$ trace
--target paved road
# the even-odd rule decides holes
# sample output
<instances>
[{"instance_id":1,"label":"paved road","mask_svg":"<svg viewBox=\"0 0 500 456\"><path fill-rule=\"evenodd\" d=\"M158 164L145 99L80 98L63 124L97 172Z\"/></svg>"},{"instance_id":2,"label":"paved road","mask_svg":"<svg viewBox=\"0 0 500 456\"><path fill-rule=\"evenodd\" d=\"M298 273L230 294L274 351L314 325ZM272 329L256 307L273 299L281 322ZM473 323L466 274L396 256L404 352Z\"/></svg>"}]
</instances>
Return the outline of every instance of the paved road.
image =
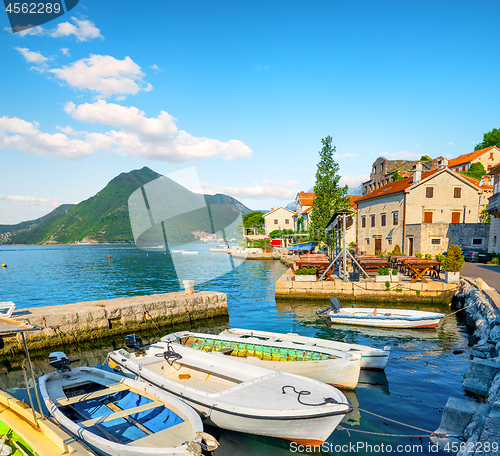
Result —
<instances>
[{"instance_id":1,"label":"paved road","mask_svg":"<svg viewBox=\"0 0 500 456\"><path fill-rule=\"evenodd\" d=\"M476 278L480 277L490 286L494 288L500 293L500 266L491 265L480 263L474 263L466 262L463 267L461 274L464 276L472 278Z\"/></svg>"}]
</instances>

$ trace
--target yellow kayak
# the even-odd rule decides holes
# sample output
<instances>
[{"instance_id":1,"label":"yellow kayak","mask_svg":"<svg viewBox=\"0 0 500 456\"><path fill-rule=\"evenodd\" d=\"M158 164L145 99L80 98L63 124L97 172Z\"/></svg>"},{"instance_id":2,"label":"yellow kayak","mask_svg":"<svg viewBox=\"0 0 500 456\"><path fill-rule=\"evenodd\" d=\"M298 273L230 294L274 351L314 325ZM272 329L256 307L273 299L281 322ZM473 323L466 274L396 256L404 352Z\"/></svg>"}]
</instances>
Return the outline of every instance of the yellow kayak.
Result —
<instances>
[{"instance_id":1,"label":"yellow kayak","mask_svg":"<svg viewBox=\"0 0 500 456\"><path fill-rule=\"evenodd\" d=\"M0 389L0 454L12 456L59 456L71 454L73 456L90 456L95 454L88 451L72 437L46 418L42 420L40 414L35 412L35 418L30 406L6 392Z\"/></svg>"}]
</instances>

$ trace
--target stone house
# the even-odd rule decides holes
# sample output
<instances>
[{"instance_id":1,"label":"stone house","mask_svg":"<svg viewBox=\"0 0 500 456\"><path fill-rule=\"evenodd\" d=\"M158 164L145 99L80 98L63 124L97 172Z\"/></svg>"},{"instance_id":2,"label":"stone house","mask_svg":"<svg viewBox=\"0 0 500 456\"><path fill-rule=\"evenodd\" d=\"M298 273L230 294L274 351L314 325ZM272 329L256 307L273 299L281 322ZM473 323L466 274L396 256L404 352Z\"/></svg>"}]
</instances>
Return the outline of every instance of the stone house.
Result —
<instances>
[{"instance_id":1,"label":"stone house","mask_svg":"<svg viewBox=\"0 0 500 456\"><path fill-rule=\"evenodd\" d=\"M315 196L315 192L298 192L296 198L296 212L294 215L294 224L293 229L297 231L297 222L300 217L304 220L303 227L307 231L309 223L309 218Z\"/></svg>"},{"instance_id":2,"label":"stone house","mask_svg":"<svg viewBox=\"0 0 500 456\"><path fill-rule=\"evenodd\" d=\"M412 168L418 161L404 160L388 160L384 157L380 157L373 163L370 176L370 180L361 184L363 188L362 193L364 195L376 190L389 183L397 181L396 173L403 178L412 176ZM428 161L421 162L423 171L434 171L445 165L446 167L446 159L443 157L438 157Z\"/></svg>"},{"instance_id":3,"label":"stone house","mask_svg":"<svg viewBox=\"0 0 500 456\"><path fill-rule=\"evenodd\" d=\"M488 211L491 216L491 222L489 226L489 238L488 251L491 252L500 253L500 164L488 172L490 177L491 176L493 180L492 182L493 186L492 196L490 197Z\"/></svg>"},{"instance_id":4,"label":"stone house","mask_svg":"<svg viewBox=\"0 0 500 456\"><path fill-rule=\"evenodd\" d=\"M473 163L481 162L487 172L491 171L494 167L500 163L500 149L496 146L493 146L485 148L466 154L462 155L454 159L449 160L448 165L449 168L454 171L459 172L467 171Z\"/></svg>"},{"instance_id":5,"label":"stone house","mask_svg":"<svg viewBox=\"0 0 500 456\"><path fill-rule=\"evenodd\" d=\"M479 211L479 199L483 192L475 180L456 173L445 167L434 171L422 172L422 165L418 163L413 167L412 176L398 181L389 183L357 200L357 227L358 249L370 255L380 251L392 251L395 245L399 245L403 253L411 255L418 252L435 254L444 252L452 242L461 246L472 245L485 245L488 235L485 224L478 223Z\"/></svg>"},{"instance_id":6,"label":"stone house","mask_svg":"<svg viewBox=\"0 0 500 456\"><path fill-rule=\"evenodd\" d=\"M293 220L293 211L284 207L279 207L275 209L271 206L271 211L263 215L265 223L264 226L266 236L269 236L269 233L275 230L290 229L294 229Z\"/></svg>"}]
</instances>

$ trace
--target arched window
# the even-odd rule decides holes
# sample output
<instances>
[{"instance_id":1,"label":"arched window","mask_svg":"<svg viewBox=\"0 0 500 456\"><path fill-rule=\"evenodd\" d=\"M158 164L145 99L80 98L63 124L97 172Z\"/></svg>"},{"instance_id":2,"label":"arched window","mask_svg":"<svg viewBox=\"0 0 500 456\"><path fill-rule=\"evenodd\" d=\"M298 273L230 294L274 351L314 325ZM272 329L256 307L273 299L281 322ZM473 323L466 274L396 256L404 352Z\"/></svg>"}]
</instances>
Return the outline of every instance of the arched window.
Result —
<instances>
[{"instance_id":1,"label":"arched window","mask_svg":"<svg viewBox=\"0 0 500 456\"><path fill-rule=\"evenodd\" d=\"M493 247L495 247L497 242L497 238L496 234L493 238Z\"/></svg>"}]
</instances>

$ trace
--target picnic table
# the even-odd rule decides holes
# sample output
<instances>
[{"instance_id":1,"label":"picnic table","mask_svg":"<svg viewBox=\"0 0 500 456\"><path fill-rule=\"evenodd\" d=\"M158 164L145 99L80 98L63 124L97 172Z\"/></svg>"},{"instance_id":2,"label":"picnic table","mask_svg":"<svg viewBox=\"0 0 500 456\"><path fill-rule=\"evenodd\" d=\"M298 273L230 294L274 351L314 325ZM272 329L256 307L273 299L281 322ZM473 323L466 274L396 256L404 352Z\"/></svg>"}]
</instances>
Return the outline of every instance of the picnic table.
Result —
<instances>
[{"instance_id":1,"label":"picnic table","mask_svg":"<svg viewBox=\"0 0 500 456\"><path fill-rule=\"evenodd\" d=\"M328 259L325 254L324 257L308 258L301 258L291 265L291 268L295 275L297 269L306 268L313 268L317 269L316 275L318 278L327 270L330 265L330 261ZM330 268L325 275L324 280L330 280L333 272L334 268Z\"/></svg>"},{"instance_id":2,"label":"picnic table","mask_svg":"<svg viewBox=\"0 0 500 456\"><path fill-rule=\"evenodd\" d=\"M422 276L428 272L432 276L439 278L440 270L442 263L437 261L431 260L427 260L417 259L419 260L408 261L407 266L408 266L410 275L413 275L413 277L410 281L410 283L414 283L419 280L425 283L429 282Z\"/></svg>"},{"instance_id":3,"label":"picnic table","mask_svg":"<svg viewBox=\"0 0 500 456\"><path fill-rule=\"evenodd\" d=\"M365 271L369 269L377 269L381 267L389 267L389 260L387 259L383 259L376 257L369 258L365 257L357 257L356 259L359 264Z\"/></svg>"}]
</instances>

